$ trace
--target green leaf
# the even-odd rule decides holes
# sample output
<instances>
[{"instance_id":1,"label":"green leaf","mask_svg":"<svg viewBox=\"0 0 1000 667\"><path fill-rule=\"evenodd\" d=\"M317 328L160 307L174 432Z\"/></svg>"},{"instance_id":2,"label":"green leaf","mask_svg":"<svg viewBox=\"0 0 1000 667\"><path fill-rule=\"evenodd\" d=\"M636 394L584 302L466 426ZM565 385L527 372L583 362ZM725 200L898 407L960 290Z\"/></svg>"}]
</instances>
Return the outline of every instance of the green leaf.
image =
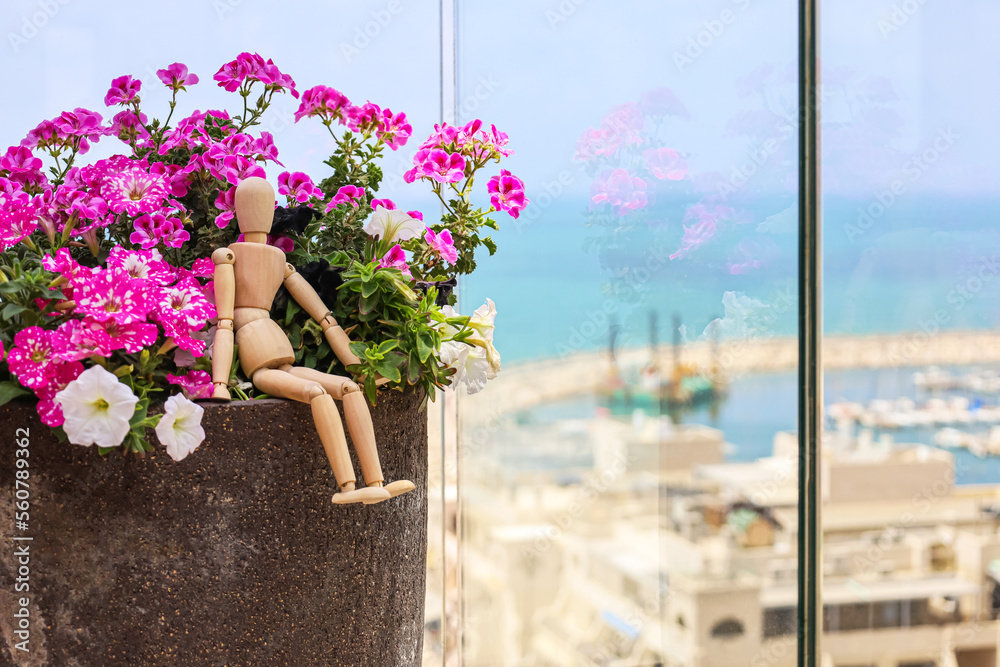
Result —
<instances>
[{"instance_id":1,"label":"green leaf","mask_svg":"<svg viewBox=\"0 0 1000 667\"><path fill-rule=\"evenodd\" d=\"M105 456L110 453L116 450L118 448L110 447L104 447L98 446L98 452L100 456Z\"/></svg>"},{"instance_id":2,"label":"green leaf","mask_svg":"<svg viewBox=\"0 0 1000 667\"><path fill-rule=\"evenodd\" d=\"M149 403L148 399L144 399L137 404L133 415L129 422L132 427L133 434L138 427L138 425L147 417Z\"/></svg>"},{"instance_id":3,"label":"green leaf","mask_svg":"<svg viewBox=\"0 0 1000 667\"><path fill-rule=\"evenodd\" d=\"M400 371L396 365L388 361L382 361L374 364L374 366L379 375L394 382L399 382L401 377Z\"/></svg>"},{"instance_id":4,"label":"green leaf","mask_svg":"<svg viewBox=\"0 0 1000 667\"><path fill-rule=\"evenodd\" d=\"M0 382L0 406L1 406L22 395L27 395L29 391L13 381Z\"/></svg>"},{"instance_id":5,"label":"green leaf","mask_svg":"<svg viewBox=\"0 0 1000 667\"><path fill-rule=\"evenodd\" d=\"M426 363L433 352L432 342L429 339L433 337L423 333L417 335L416 339L417 343L417 350L420 363Z\"/></svg>"},{"instance_id":6,"label":"green leaf","mask_svg":"<svg viewBox=\"0 0 1000 667\"><path fill-rule=\"evenodd\" d=\"M365 392L370 403L374 406L376 402L376 396L377 388L375 378L370 375L365 378L364 384Z\"/></svg>"},{"instance_id":7,"label":"green leaf","mask_svg":"<svg viewBox=\"0 0 1000 667\"><path fill-rule=\"evenodd\" d=\"M487 247L491 256L495 254L497 250L497 246L491 237L486 237L481 239L482 244Z\"/></svg>"},{"instance_id":8,"label":"green leaf","mask_svg":"<svg viewBox=\"0 0 1000 667\"><path fill-rule=\"evenodd\" d=\"M24 289L24 285L19 281L15 280L11 280L0 284L0 293L5 294L14 294Z\"/></svg>"},{"instance_id":9,"label":"green leaf","mask_svg":"<svg viewBox=\"0 0 1000 667\"><path fill-rule=\"evenodd\" d=\"M367 315L373 313L379 301L378 295L372 294L367 297L363 295L359 304L359 310L361 315Z\"/></svg>"},{"instance_id":10,"label":"green leaf","mask_svg":"<svg viewBox=\"0 0 1000 667\"><path fill-rule=\"evenodd\" d=\"M373 280L368 281L363 281L361 285L361 293L363 298L367 298L373 295L380 288L377 282Z\"/></svg>"}]
</instances>

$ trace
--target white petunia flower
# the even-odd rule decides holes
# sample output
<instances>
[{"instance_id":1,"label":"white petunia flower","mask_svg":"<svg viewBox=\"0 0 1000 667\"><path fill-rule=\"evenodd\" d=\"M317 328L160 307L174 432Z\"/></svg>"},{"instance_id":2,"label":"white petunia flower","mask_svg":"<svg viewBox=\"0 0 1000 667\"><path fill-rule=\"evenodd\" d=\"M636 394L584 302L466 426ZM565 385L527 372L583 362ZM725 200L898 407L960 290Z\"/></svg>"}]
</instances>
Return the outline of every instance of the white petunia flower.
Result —
<instances>
[{"instance_id":1,"label":"white petunia flower","mask_svg":"<svg viewBox=\"0 0 1000 667\"><path fill-rule=\"evenodd\" d=\"M474 328L480 337L485 341L492 342L495 326L494 322L497 314L495 304L491 299L487 298L486 303L475 310L470 320L470 326Z\"/></svg>"},{"instance_id":2,"label":"white petunia flower","mask_svg":"<svg viewBox=\"0 0 1000 667\"><path fill-rule=\"evenodd\" d=\"M382 206L378 206L371 218L363 228L368 235L392 243L408 240L423 234L425 229L424 223L411 217L406 212L399 210L388 210Z\"/></svg>"},{"instance_id":3,"label":"white petunia flower","mask_svg":"<svg viewBox=\"0 0 1000 667\"><path fill-rule=\"evenodd\" d=\"M117 377L102 366L96 365L86 370L55 395L54 400L61 406L65 420L63 427L71 443L84 446L116 447L120 445L130 430L129 420L133 417L138 399L129 387L119 381Z\"/></svg>"},{"instance_id":4,"label":"white petunia flower","mask_svg":"<svg viewBox=\"0 0 1000 667\"><path fill-rule=\"evenodd\" d=\"M490 364L485 351L481 348L454 341L442 343L440 357L442 362L456 369L454 377L454 383L456 387L460 385L465 386L469 395L477 393L485 387L490 373Z\"/></svg>"},{"instance_id":5,"label":"white petunia flower","mask_svg":"<svg viewBox=\"0 0 1000 667\"><path fill-rule=\"evenodd\" d=\"M195 450L205 440L205 433L201 423L204 412L203 408L180 394L176 394L167 399L164 405L164 413L155 429L158 439L164 445L169 456L176 461L180 461Z\"/></svg>"}]
</instances>

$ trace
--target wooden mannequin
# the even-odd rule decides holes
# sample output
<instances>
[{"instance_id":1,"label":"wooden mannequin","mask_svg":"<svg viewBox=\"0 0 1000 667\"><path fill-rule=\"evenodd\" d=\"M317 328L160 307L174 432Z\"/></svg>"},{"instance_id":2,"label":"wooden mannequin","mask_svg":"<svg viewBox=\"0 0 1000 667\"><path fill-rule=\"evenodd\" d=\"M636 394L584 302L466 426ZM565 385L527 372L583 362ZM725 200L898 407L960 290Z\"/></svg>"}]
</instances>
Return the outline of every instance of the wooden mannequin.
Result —
<instances>
[{"instance_id":1,"label":"wooden mannequin","mask_svg":"<svg viewBox=\"0 0 1000 667\"><path fill-rule=\"evenodd\" d=\"M323 329L325 337L340 361L346 365L360 361L349 349L350 340L316 292L285 258L281 250L265 243L273 218L275 200L273 188L263 178L249 177L238 185L235 197L236 216L245 240L215 251L212 256L215 266L214 284L218 321L212 364L215 400L230 401L228 382L235 338L242 370L257 388L269 394L310 404L314 421L340 489L333 497L333 503L376 503L414 489L413 482L402 480L385 485L378 455L370 413L363 392L350 378L327 374L313 369L293 366L294 352L284 332L270 317L270 307L282 282L292 297ZM345 419L360 462L367 488L355 488L356 480L335 398L342 401Z\"/></svg>"}]
</instances>

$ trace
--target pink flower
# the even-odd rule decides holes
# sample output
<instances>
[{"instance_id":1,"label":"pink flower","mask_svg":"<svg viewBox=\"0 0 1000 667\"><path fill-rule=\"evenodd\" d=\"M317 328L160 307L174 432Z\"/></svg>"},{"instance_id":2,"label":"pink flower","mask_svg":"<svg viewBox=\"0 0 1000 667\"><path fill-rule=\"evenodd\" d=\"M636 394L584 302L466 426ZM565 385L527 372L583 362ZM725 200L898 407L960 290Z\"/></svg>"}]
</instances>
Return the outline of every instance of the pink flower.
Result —
<instances>
[{"instance_id":1,"label":"pink flower","mask_svg":"<svg viewBox=\"0 0 1000 667\"><path fill-rule=\"evenodd\" d=\"M373 199L371 203L371 208L374 210L381 206L387 210L396 210L397 207L393 201L389 199Z\"/></svg>"},{"instance_id":2,"label":"pink flower","mask_svg":"<svg viewBox=\"0 0 1000 667\"><path fill-rule=\"evenodd\" d=\"M266 178L266 172L261 166L241 155L231 155L224 158L222 174L223 179L234 185L238 185L244 179L255 176L263 178Z\"/></svg>"},{"instance_id":3,"label":"pink flower","mask_svg":"<svg viewBox=\"0 0 1000 667\"><path fill-rule=\"evenodd\" d=\"M59 361L66 362L78 361L93 355L108 357L113 352L112 343L109 335L103 327L94 325L95 321L91 318L84 318L83 320L73 319L62 324L53 334L53 344L55 348L55 356Z\"/></svg>"},{"instance_id":4,"label":"pink flower","mask_svg":"<svg viewBox=\"0 0 1000 667\"><path fill-rule=\"evenodd\" d=\"M43 188L47 182L47 178L41 171L43 164L41 159L34 156L29 148L22 146L12 146L7 149L7 153L0 158L0 172L7 171L7 178L11 183L20 185L22 188L31 185Z\"/></svg>"},{"instance_id":5,"label":"pink flower","mask_svg":"<svg viewBox=\"0 0 1000 667\"><path fill-rule=\"evenodd\" d=\"M295 123L304 117L318 116L328 121L336 120L343 124L347 122L347 114L352 107L347 97L335 89L325 86L316 86L305 91L302 96L299 108L294 115Z\"/></svg>"},{"instance_id":6,"label":"pink flower","mask_svg":"<svg viewBox=\"0 0 1000 667\"><path fill-rule=\"evenodd\" d=\"M214 263L210 257L202 257L193 262L191 270L192 275L203 278L214 276Z\"/></svg>"},{"instance_id":7,"label":"pink flower","mask_svg":"<svg viewBox=\"0 0 1000 667\"><path fill-rule=\"evenodd\" d=\"M159 210L170 193L171 184L162 165L155 165L150 169L139 163L133 163L128 166L122 166L116 169L109 169L107 178L101 188L101 193L111 211L135 216Z\"/></svg>"},{"instance_id":8,"label":"pink flower","mask_svg":"<svg viewBox=\"0 0 1000 667\"><path fill-rule=\"evenodd\" d=\"M591 184L591 208L603 203L611 205L613 213L620 217L631 211L642 209L647 205L646 184L642 179L632 175L626 169L616 169L599 175Z\"/></svg>"},{"instance_id":9,"label":"pink flower","mask_svg":"<svg viewBox=\"0 0 1000 667\"><path fill-rule=\"evenodd\" d=\"M198 331L206 325L208 321L216 316L215 309L205 296L200 285L192 280L181 282L172 287L163 288L159 293L155 306L155 311L159 320L164 323L165 327L169 324L176 330Z\"/></svg>"},{"instance_id":10,"label":"pink flower","mask_svg":"<svg viewBox=\"0 0 1000 667\"><path fill-rule=\"evenodd\" d=\"M52 427L59 427L65 422L61 406L54 399L55 395L81 374L84 369L83 364L78 361L58 364L48 385L36 390L36 394L39 399L36 409L43 424Z\"/></svg>"},{"instance_id":11,"label":"pink flower","mask_svg":"<svg viewBox=\"0 0 1000 667\"><path fill-rule=\"evenodd\" d=\"M324 193L320 188L316 187L311 178L306 174L302 172L286 172L279 173L278 180L279 187L277 192L281 195L285 195L301 203L305 203L311 198L324 198Z\"/></svg>"},{"instance_id":12,"label":"pink flower","mask_svg":"<svg viewBox=\"0 0 1000 667\"><path fill-rule=\"evenodd\" d=\"M140 251L129 250L121 246L116 246L111 249L107 262L109 268L120 270L133 279L147 280L160 285L167 285L173 282L175 278L173 269L163 258L159 251L154 248Z\"/></svg>"},{"instance_id":13,"label":"pink flower","mask_svg":"<svg viewBox=\"0 0 1000 667\"><path fill-rule=\"evenodd\" d=\"M123 105L128 104L135 100L141 87L141 81L137 80L130 76L126 75L117 78L112 81L111 86L104 99L106 106Z\"/></svg>"},{"instance_id":14,"label":"pink flower","mask_svg":"<svg viewBox=\"0 0 1000 667\"><path fill-rule=\"evenodd\" d=\"M169 383L180 386L185 396L191 400L196 400L209 398L213 392L213 385L211 376L207 371L195 370L182 375L167 374L167 379Z\"/></svg>"},{"instance_id":15,"label":"pink flower","mask_svg":"<svg viewBox=\"0 0 1000 667\"><path fill-rule=\"evenodd\" d=\"M235 194L236 188L232 187L227 190L220 191L214 203L215 207L223 211L223 212L215 218L215 224L221 229L226 227L233 218L235 214Z\"/></svg>"},{"instance_id":16,"label":"pink flower","mask_svg":"<svg viewBox=\"0 0 1000 667\"><path fill-rule=\"evenodd\" d=\"M299 97L295 84L291 77L282 73L274 64L272 60L265 61L260 55L245 52L238 55L236 59L223 65L213 77L217 82L219 86L230 92L237 91L245 81L253 82L258 81L265 84L266 88L273 91L282 91L286 89L295 97Z\"/></svg>"},{"instance_id":17,"label":"pink flower","mask_svg":"<svg viewBox=\"0 0 1000 667\"><path fill-rule=\"evenodd\" d=\"M274 162L280 165L282 164L278 159L278 150L274 143L273 136L270 132L262 131L260 137L253 142L250 150L257 154L259 160L270 161Z\"/></svg>"},{"instance_id":18,"label":"pink flower","mask_svg":"<svg viewBox=\"0 0 1000 667\"><path fill-rule=\"evenodd\" d=\"M346 203L350 203L353 207L357 207L359 200L363 199L365 195L364 189L360 187L351 185L347 185L341 187L326 207L325 212L329 213L342 204Z\"/></svg>"},{"instance_id":19,"label":"pink flower","mask_svg":"<svg viewBox=\"0 0 1000 667\"><path fill-rule=\"evenodd\" d=\"M716 237L719 231L716 222L731 216L735 212L732 208L718 205L710 207L702 202L689 207L686 212L684 222L698 220L691 226L685 225L680 248L674 253L670 255L670 259L678 259L686 257L695 249Z\"/></svg>"},{"instance_id":20,"label":"pink flower","mask_svg":"<svg viewBox=\"0 0 1000 667\"><path fill-rule=\"evenodd\" d=\"M436 234L432 229L428 228L425 233L424 239L434 252L443 259L451 264L455 264L457 260L457 251L454 245L452 236L447 228Z\"/></svg>"},{"instance_id":21,"label":"pink flower","mask_svg":"<svg viewBox=\"0 0 1000 667\"><path fill-rule=\"evenodd\" d=\"M353 107L348 111L347 125L352 131L364 133L370 133L375 131L381 129L382 110L379 106L369 101L359 107Z\"/></svg>"},{"instance_id":22,"label":"pink flower","mask_svg":"<svg viewBox=\"0 0 1000 667\"><path fill-rule=\"evenodd\" d=\"M32 234L38 228L38 216L35 208L26 197L20 197L3 193L0 197L0 251L3 251L19 243Z\"/></svg>"},{"instance_id":23,"label":"pink flower","mask_svg":"<svg viewBox=\"0 0 1000 667\"><path fill-rule=\"evenodd\" d=\"M415 210L411 211L407 211L407 213L410 217L422 222L424 218L422 213L418 211Z\"/></svg>"},{"instance_id":24,"label":"pink flower","mask_svg":"<svg viewBox=\"0 0 1000 667\"><path fill-rule=\"evenodd\" d=\"M149 121L146 115L141 113L137 116L133 109L127 108L117 114L113 117L109 133L127 142L131 140L145 139L150 136L144 125Z\"/></svg>"},{"instance_id":25,"label":"pink flower","mask_svg":"<svg viewBox=\"0 0 1000 667\"><path fill-rule=\"evenodd\" d=\"M658 180L682 180L687 176L688 166L675 150L664 147L654 149L647 149L642 153L647 167Z\"/></svg>"},{"instance_id":26,"label":"pink flower","mask_svg":"<svg viewBox=\"0 0 1000 667\"><path fill-rule=\"evenodd\" d=\"M94 331L103 330L108 338L108 349L112 351L123 348L127 353L136 353L153 346L158 338L159 331L156 325L148 322L132 322L125 325L113 320L98 321L88 317L83 321Z\"/></svg>"},{"instance_id":27,"label":"pink flower","mask_svg":"<svg viewBox=\"0 0 1000 667\"><path fill-rule=\"evenodd\" d=\"M75 311L91 316L97 322L112 320L120 324L144 321L153 306L149 292L141 280L134 279L126 273L115 269L105 269L93 272L88 278L75 285L74 298L76 304Z\"/></svg>"},{"instance_id":28,"label":"pink flower","mask_svg":"<svg viewBox=\"0 0 1000 667\"><path fill-rule=\"evenodd\" d=\"M165 69L157 70L157 76L166 86L176 91L182 89L189 85L194 85L199 82L199 78L196 74L190 73L186 65L179 63L173 63Z\"/></svg>"},{"instance_id":29,"label":"pink flower","mask_svg":"<svg viewBox=\"0 0 1000 667\"><path fill-rule=\"evenodd\" d=\"M181 221L174 217L169 218L165 215L160 213L143 215L134 221L134 231L129 238L132 243L139 245L144 249L152 248L161 242L168 247L180 248L190 238L190 234L184 229Z\"/></svg>"},{"instance_id":30,"label":"pink flower","mask_svg":"<svg viewBox=\"0 0 1000 667\"><path fill-rule=\"evenodd\" d=\"M401 112L394 115L389 109L382 110L382 117L380 126L375 135L392 150L394 151L406 144L412 133L412 127L406 120L405 113Z\"/></svg>"},{"instance_id":31,"label":"pink flower","mask_svg":"<svg viewBox=\"0 0 1000 667\"><path fill-rule=\"evenodd\" d=\"M379 260L379 268L393 268L398 269L408 278L412 278L406 259L407 259L404 251L400 245L396 244Z\"/></svg>"},{"instance_id":32,"label":"pink flower","mask_svg":"<svg viewBox=\"0 0 1000 667\"><path fill-rule=\"evenodd\" d=\"M467 160L461 154L455 153L450 154L443 150L433 149L427 156L421 167L422 174L440 183L455 183L462 179Z\"/></svg>"},{"instance_id":33,"label":"pink flower","mask_svg":"<svg viewBox=\"0 0 1000 667\"><path fill-rule=\"evenodd\" d=\"M15 347L10 350L7 360L10 372L15 375L23 386L33 389L41 388L49 384L55 373L57 362L53 355L52 332L33 326L21 330L16 333L14 339Z\"/></svg>"},{"instance_id":34,"label":"pink flower","mask_svg":"<svg viewBox=\"0 0 1000 667\"><path fill-rule=\"evenodd\" d=\"M291 253L294 249L294 241L289 237L282 235L275 236L270 234L266 236L266 244L276 247L286 253ZM240 243L245 242L245 235L241 233L237 238L237 242Z\"/></svg>"},{"instance_id":35,"label":"pink flower","mask_svg":"<svg viewBox=\"0 0 1000 667\"><path fill-rule=\"evenodd\" d=\"M61 135L74 138L79 147L79 154L85 154L89 149L89 140L97 142L106 134L106 130L102 125L102 115L82 108L77 108L72 112L64 112L57 118L53 120L53 125Z\"/></svg>"},{"instance_id":36,"label":"pink flower","mask_svg":"<svg viewBox=\"0 0 1000 667\"><path fill-rule=\"evenodd\" d=\"M490 179L487 186L493 207L498 211L503 210L507 212L516 219L524 208L528 205L529 201L525 196L523 180L513 176L509 170L501 170L501 174Z\"/></svg>"}]
</instances>

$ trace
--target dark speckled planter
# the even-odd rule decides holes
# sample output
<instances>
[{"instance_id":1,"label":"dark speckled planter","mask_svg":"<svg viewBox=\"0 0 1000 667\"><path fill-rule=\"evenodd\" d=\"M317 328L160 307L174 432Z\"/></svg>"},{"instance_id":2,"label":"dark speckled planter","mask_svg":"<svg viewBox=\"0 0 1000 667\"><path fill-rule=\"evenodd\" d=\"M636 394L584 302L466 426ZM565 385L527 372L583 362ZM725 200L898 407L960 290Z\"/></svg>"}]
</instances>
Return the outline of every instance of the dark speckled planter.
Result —
<instances>
[{"instance_id":1,"label":"dark speckled planter","mask_svg":"<svg viewBox=\"0 0 1000 667\"><path fill-rule=\"evenodd\" d=\"M427 446L426 416L417 393L386 392L372 412L386 480L406 478L417 484L413 492L374 506L333 506L335 483L306 405L274 400L204 405L207 440L194 454L177 464L162 452L140 459L115 453L101 459L95 449L58 443L38 421L30 404L0 406L0 541L0 660L1 664L99 667L151 665L202 666L349 665L363 667L417 666L421 659L425 579ZM15 429L30 428L31 517L30 534L30 654L14 650L15 561L12 549Z\"/></svg>"}]
</instances>

